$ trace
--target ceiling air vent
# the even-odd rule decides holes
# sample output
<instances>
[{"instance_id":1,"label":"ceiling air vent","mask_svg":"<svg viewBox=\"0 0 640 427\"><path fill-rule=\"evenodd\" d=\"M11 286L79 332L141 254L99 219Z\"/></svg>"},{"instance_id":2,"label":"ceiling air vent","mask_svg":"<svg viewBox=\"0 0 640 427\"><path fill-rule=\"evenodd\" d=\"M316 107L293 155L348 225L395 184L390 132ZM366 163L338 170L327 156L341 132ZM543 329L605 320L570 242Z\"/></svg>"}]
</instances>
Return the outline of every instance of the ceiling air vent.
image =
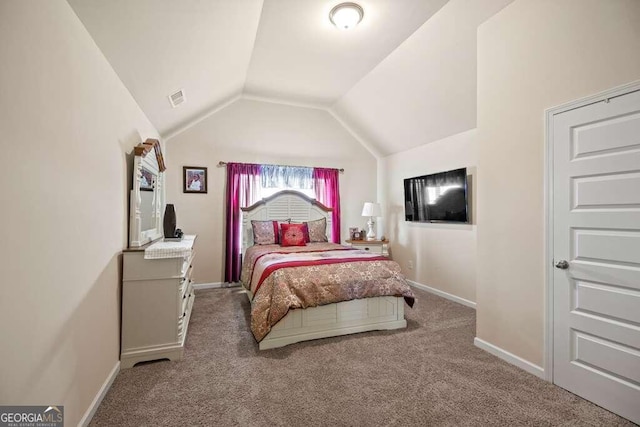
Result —
<instances>
[{"instance_id":1,"label":"ceiling air vent","mask_svg":"<svg viewBox=\"0 0 640 427\"><path fill-rule=\"evenodd\" d=\"M171 104L173 108L175 108L186 101L186 96L183 89L181 89L176 92L172 94L168 97Z\"/></svg>"}]
</instances>

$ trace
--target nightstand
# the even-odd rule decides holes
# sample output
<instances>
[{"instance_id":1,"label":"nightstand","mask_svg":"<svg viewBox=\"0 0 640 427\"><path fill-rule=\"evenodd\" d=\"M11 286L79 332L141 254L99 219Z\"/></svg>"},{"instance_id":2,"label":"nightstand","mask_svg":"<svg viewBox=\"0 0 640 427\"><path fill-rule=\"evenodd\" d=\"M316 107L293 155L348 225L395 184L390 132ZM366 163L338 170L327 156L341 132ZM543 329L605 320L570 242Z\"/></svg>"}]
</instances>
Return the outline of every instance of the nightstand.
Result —
<instances>
[{"instance_id":1,"label":"nightstand","mask_svg":"<svg viewBox=\"0 0 640 427\"><path fill-rule=\"evenodd\" d=\"M380 254L384 256L389 256L388 249L389 240L346 240L346 243L357 249L365 250Z\"/></svg>"}]
</instances>

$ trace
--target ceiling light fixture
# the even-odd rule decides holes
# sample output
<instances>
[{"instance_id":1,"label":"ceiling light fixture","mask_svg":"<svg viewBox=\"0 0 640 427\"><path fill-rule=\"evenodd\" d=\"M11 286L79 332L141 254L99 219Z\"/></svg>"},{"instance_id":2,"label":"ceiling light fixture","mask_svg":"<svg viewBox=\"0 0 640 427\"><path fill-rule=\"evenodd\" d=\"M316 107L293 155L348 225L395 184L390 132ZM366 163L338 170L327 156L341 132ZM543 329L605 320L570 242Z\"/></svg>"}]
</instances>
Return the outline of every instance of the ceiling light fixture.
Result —
<instances>
[{"instance_id":1,"label":"ceiling light fixture","mask_svg":"<svg viewBox=\"0 0 640 427\"><path fill-rule=\"evenodd\" d=\"M338 28L342 30L347 30L353 28L363 19L364 13L362 7L355 3L349 2L336 5L330 12L329 18L332 23Z\"/></svg>"}]
</instances>

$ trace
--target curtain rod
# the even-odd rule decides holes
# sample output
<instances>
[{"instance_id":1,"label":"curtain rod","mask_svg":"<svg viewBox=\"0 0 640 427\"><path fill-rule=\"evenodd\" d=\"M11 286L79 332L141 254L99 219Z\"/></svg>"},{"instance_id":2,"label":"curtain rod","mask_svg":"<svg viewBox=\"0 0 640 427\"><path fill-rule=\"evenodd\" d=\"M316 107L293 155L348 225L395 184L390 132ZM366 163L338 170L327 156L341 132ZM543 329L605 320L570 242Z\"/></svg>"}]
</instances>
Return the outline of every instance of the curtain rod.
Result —
<instances>
[{"instance_id":1,"label":"curtain rod","mask_svg":"<svg viewBox=\"0 0 640 427\"><path fill-rule=\"evenodd\" d=\"M272 166L278 166L291 167L295 167L306 168L311 166L303 166L285 165L279 165L267 164L265 165ZM228 162L220 161L219 160L218 167L227 165ZM338 169L337 169L340 173L344 173L344 169L342 168Z\"/></svg>"}]
</instances>

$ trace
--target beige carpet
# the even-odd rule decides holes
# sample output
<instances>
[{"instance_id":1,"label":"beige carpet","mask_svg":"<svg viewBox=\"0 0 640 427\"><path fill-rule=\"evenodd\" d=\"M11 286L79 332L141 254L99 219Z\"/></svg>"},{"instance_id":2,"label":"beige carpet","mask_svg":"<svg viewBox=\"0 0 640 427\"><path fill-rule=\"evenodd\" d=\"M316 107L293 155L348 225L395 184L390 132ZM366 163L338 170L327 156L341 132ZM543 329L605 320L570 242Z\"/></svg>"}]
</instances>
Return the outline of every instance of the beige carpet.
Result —
<instances>
[{"instance_id":1,"label":"beige carpet","mask_svg":"<svg viewBox=\"0 0 640 427\"><path fill-rule=\"evenodd\" d=\"M346 426L417 425L535 425L608 426L632 424L595 405L504 362L474 346L475 310L418 290L415 309L406 308L407 330L372 332L295 344L284 348L260 352L248 328L249 302L237 289L198 290L188 335L184 359L177 362L162 361L144 364L121 372L92 420L93 426L187 426L196 425L219 426L271 426L342 425Z\"/></svg>"}]
</instances>

